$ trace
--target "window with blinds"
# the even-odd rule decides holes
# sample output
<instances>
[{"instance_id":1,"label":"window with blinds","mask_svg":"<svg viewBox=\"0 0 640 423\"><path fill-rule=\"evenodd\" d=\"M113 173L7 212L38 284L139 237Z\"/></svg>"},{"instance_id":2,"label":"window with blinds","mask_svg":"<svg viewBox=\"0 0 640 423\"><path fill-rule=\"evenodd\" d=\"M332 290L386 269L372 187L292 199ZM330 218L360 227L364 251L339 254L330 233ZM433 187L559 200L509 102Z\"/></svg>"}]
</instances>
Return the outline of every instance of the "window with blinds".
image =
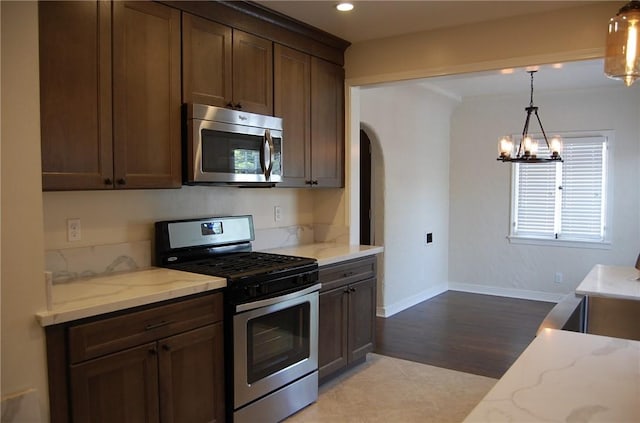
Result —
<instances>
[{"instance_id":1,"label":"window with blinds","mask_svg":"<svg viewBox=\"0 0 640 423\"><path fill-rule=\"evenodd\" d=\"M516 163L514 167L511 237L571 241L604 242L605 238L607 136L598 134L586 136L565 136L562 156L565 162L559 162L528 164ZM538 155L547 155L546 146L540 145Z\"/></svg>"}]
</instances>

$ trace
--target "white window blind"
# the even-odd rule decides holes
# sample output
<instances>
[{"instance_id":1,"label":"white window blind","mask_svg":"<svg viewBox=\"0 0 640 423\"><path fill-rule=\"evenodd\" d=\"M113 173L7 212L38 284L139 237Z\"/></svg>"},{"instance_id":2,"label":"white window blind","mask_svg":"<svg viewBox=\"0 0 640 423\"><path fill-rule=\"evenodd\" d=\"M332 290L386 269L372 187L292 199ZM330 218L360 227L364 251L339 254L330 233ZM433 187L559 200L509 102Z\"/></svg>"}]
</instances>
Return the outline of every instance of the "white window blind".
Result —
<instances>
[{"instance_id":1,"label":"white window blind","mask_svg":"<svg viewBox=\"0 0 640 423\"><path fill-rule=\"evenodd\" d=\"M556 163L540 164L517 164L516 218L515 223L515 231L520 235L525 235L541 237L554 237L555 230L556 198L557 185L556 176Z\"/></svg>"},{"instance_id":2,"label":"white window blind","mask_svg":"<svg viewBox=\"0 0 640 423\"><path fill-rule=\"evenodd\" d=\"M604 235L604 216L605 148L606 144L604 139L599 137L584 138L567 143L564 149L563 158L564 158L562 178L562 215L559 238L575 239L602 240Z\"/></svg>"},{"instance_id":3,"label":"white window blind","mask_svg":"<svg viewBox=\"0 0 640 423\"><path fill-rule=\"evenodd\" d=\"M529 164L517 163L514 168L514 175L512 213L513 219L511 236L572 241L585 241L600 242L604 241L605 220L606 152L606 136L564 137L563 163L558 162ZM538 153L541 157L547 155L546 146L541 145Z\"/></svg>"}]
</instances>

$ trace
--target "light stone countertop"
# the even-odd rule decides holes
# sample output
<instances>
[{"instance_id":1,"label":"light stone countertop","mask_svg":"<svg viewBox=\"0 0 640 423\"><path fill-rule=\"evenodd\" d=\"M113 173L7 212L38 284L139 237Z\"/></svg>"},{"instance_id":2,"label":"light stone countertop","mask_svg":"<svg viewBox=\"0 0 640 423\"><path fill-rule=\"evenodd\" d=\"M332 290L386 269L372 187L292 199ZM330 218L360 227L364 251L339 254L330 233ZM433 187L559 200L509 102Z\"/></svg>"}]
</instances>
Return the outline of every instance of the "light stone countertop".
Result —
<instances>
[{"instance_id":1,"label":"light stone countertop","mask_svg":"<svg viewBox=\"0 0 640 423\"><path fill-rule=\"evenodd\" d=\"M595 265L579 285L575 292L582 295L602 297L617 299L640 300L640 282L638 279L640 276L640 271L631 266L621 266Z\"/></svg>"},{"instance_id":2,"label":"light stone countertop","mask_svg":"<svg viewBox=\"0 0 640 423\"><path fill-rule=\"evenodd\" d=\"M500 422L604 422L608 423L619 422L629 423L640 421L640 341L635 341L545 328L534 340L493 388L465 419L464 423L481 422L485 423Z\"/></svg>"},{"instance_id":3,"label":"light stone countertop","mask_svg":"<svg viewBox=\"0 0 640 423\"><path fill-rule=\"evenodd\" d=\"M53 284L51 293L52 303L50 310L37 313L36 317L41 326L48 326L125 309L226 287L226 279L163 268L152 267L142 270L75 280L71 282ZM316 258L320 266L381 253L384 248L375 246L348 245L328 243L321 243L266 250L266 252Z\"/></svg>"},{"instance_id":4,"label":"light stone countertop","mask_svg":"<svg viewBox=\"0 0 640 423\"><path fill-rule=\"evenodd\" d=\"M311 244L264 250L264 252L304 257L315 258L318 262L318 266L324 266L362 257L378 254L384 251L383 247L363 245L351 245L331 243L317 243Z\"/></svg>"},{"instance_id":5,"label":"light stone countertop","mask_svg":"<svg viewBox=\"0 0 640 423\"><path fill-rule=\"evenodd\" d=\"M149 268L149 269L84 279L66 283L60 283L52 285L52 306L50 310L37 313L36 317L42 327L139 306L226 287L226 279L186 272L162 268Z\"/></svg>"}]
</instances>

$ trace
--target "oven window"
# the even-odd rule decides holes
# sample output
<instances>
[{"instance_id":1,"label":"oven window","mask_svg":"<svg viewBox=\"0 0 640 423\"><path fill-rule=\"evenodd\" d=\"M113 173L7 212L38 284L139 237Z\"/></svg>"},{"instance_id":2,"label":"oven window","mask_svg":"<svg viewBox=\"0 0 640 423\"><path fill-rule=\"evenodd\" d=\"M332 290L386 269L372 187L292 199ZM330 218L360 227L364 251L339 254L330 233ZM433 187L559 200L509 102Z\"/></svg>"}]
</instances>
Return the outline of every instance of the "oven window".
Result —
<instances>
[{"instance_id":1,"label":"oven window","mask_svg":"<svg viewBox=\"0 0 640 423\"><path fill-rule=\"evenodd\" d=\"M249 321L247 325L247 355L248 383L253 383L308 357L310 352L310 303L304 303L283 310L258 317Z\"/></svg>"}]
</instances>

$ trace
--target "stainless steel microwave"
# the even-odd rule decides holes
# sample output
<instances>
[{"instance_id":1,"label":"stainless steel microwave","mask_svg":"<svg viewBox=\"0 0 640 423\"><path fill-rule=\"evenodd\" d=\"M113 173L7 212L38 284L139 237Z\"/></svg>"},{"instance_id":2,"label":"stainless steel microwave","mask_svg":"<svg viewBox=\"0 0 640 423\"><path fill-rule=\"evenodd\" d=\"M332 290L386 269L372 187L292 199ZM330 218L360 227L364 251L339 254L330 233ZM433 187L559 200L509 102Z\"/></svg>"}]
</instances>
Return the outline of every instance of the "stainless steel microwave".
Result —
<instances>
[{"instance_id":1,"label":"stainless steel microwave","mask_svg":"<svg viewBox=\"0 0 640 423\"><path fill-rule=\"evenodd\" d=\"M186 142L184 156L186 161L185 167L184 183L189 185L204 184L223 184L243 186L273 186L282 180L282 142L282 119L275 117L199 104L187 104L186 109Z\"/></svg>"}]
</instances>

